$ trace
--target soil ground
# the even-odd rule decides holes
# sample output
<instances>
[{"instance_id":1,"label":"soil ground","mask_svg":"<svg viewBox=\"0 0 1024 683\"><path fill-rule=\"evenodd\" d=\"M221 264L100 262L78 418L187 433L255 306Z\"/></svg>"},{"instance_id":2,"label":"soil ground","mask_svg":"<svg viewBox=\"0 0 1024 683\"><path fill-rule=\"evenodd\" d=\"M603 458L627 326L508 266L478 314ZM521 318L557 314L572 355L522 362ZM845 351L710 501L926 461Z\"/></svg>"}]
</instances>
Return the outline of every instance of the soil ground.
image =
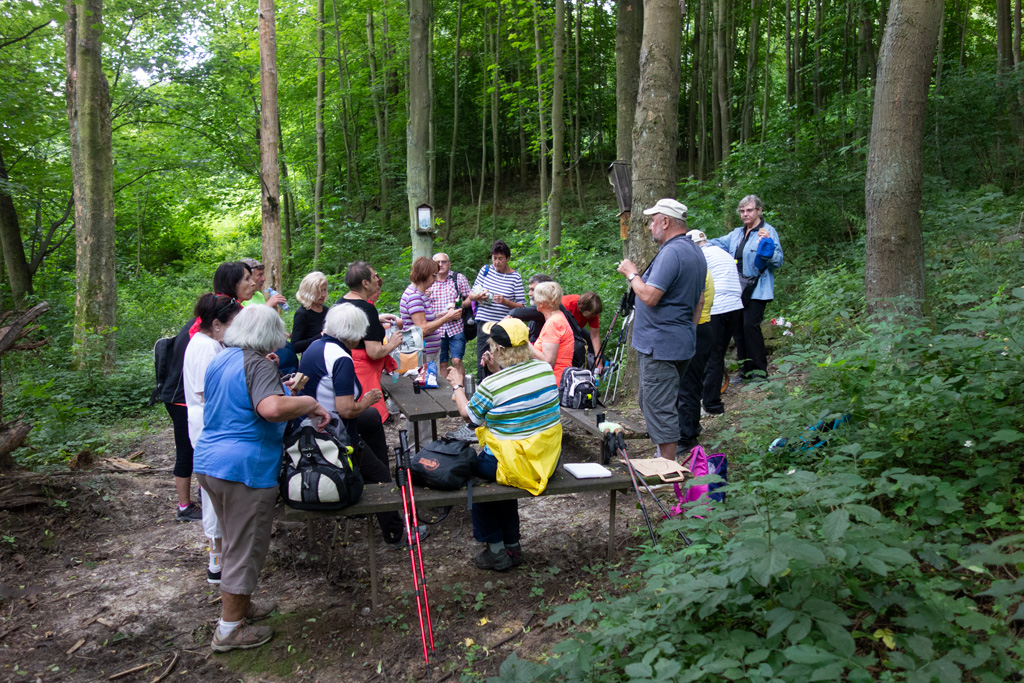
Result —
<instances>
[{"instance_id":1,"label":"soil ground","mask_svg":"<svg viewBox=\"0 0 1024 683\"><path fill-rule=\"evenodd\" d=\"M271 643L256 650L213 655L209 646L219 610L219 590L206 582L206 542L200 524L174 521L173 444L170 426L134 442L130 450L147 469L122 474L106 468L44 476L16 473L0 478L0 487L14 479L25 492L42 484L46 502L0 511L0 681L87 681L115 679L126 683L163 681L406 681L426 679L407 552L387 551L377 535L382 607L371 610L365 524L354 520L344 545L344 520L333 549L334 523L317 522L311 538L304 523L285 522L279 508L268 559L256 596L278 600L281 610L269 621L277 633ZM471 562L481 546L473 540L470 514L460 506L432 529L422 548L436 635L430 680L477 680L496 674L501 662L514 650L522 658L542 657L569 634L563 624L546 625L548 607L604 593L609 587L604 577L609 568L627 568L644 537L634 493L617 496L616 560L606 561L608 507L604 495L580 495L522 500L520 506L526 564L506 573L479 571ZM562 456L566 462L598 460L598 440L567 424ZM707 438L729 425L737 403L750 392L726 392L727 416L703 421ZM653 449L647 440L631 443L634 457L649 457ZM458 427L456 419L440 423L440 434ZM389 443L398 443L394 425L389 425Z\"/></svg>"}]
</instances>

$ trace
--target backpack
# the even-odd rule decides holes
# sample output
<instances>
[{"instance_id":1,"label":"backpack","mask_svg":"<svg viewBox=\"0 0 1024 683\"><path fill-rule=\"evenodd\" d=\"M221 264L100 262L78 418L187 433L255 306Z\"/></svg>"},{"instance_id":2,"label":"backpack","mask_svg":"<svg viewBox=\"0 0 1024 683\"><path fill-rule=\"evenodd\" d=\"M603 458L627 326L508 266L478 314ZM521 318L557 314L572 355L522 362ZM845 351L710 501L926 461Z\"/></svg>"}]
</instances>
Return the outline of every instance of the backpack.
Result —
<instances>
[{"instance_id":1,"label":"backpack","mask_svg":"<svg viewBox=\"0 0 1024 683\"><path fill-rule=\"evenodd\" d=\"M572 361L572 366L578 368L592 369L591 365L592 357L592 343L589 337L575 319L569 310L564 306L560 305L560 310L564 315L573 334L574 342Z\"/></svg>"},{"instance_id":2,"label":"backpack","mask_svg":"<svg viewBox=\"0 0 1024 683\"><path fill-rule=\"evenodd\" d=\"M462 319L465 337L467 342L471 341L477 338L478 327L475 317L475 309L476 305L474 301L470 306L462 309ZM457 293L461 299L461 292L458 292L458 280L459 272L452 271L449 277L453 277Z\"/></svg>"},{"instance_id":3,"label":"backpack","mask_svg":"<svg viewBox=\"0 0 1024 683\"><path fill-rule=\"evenodd\" d=\"M410 457L410 470L414 484L438 490L457 490L462 488L472 475L472 467L477 458L477 453L469 442L450 438L444 438L426 443L422 449Z\"/></svg>"},{"instance_id":4,"label":"backpack","mask_svg":"<svg viewBox=\"0 0 1024 683\"><path fill-rule=\"evenodd\" d=\"M316 431L309 419L304 419L299 429L285 439L284 458L279 481L280 493L286 504L295 509L320 511L329 510L340 510L355 504L360 498L364 485L363 479L352 459L353 449L348 442L348 435L344 428L339 428L337 434Z\"/></svg>"},{"instance_id":5,"label":"backpack","mask_svg":"<svg viewBox=\"0 0 1024 683\"><path fill-rule=\"evenodd\" d=\"M701 477L713 474L718 476L727 481L727 457L723 454L716 454L708 456L701 445L697 445L691 451L691 457L688 467L693 477ZM717 482L708 484L695 484L688 487L683 491L679 484L674 484L675 493L679 503L671 509L673 515L680 513L684 505L701 499L706 496L712 501L723 502L725 498L724 492L715 492L724 487L726 483Z\"/></svg>"},{"instance_id":6,"label":"backpack","mask_svg":"<svg viewBox=\"0 0 1024 683\"><path fill-rule=\"evenodd\" d=\"M590 370L584 368L570 367L563 370L559 390L559 396L560 406L574 409L593 408L597 407L597 391L593 374Z\"/></svg>"},{"instance_id":7,"label":"backpack","mask_svg":"<svg viewBox=\"0 0 1024 683\"><path fill-rule=\"evenodd\" d=\"M156 341L153 348L154 361L156 385L150 397L148 405L152 406L156 403L163 389L163 386L167 378L171 358L173 357L173 353L175 337L164 337Z\"/></svg>"}]
</instances>

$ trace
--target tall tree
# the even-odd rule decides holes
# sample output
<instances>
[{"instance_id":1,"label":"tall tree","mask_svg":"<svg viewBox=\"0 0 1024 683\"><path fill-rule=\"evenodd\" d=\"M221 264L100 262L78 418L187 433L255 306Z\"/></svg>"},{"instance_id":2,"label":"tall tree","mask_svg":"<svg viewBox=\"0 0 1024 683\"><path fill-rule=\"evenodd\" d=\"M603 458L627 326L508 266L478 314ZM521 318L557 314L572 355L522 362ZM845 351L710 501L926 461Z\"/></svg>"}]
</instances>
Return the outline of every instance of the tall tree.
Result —
<instances>
[{"instance_id":1,"label":"tall tree","mask_svg":"<svg viewBox=\"0 0 1024 683\"><path fill-rule=\"evenodd\" d=\"M23 245L19 220L12 196L8 191L9 179L1 148L0 149L0 245L9 278L15 308L20 308L25 304L26 296L33 293L32 275Z\"/></svg>"},{"instance_id":2,"label":"tall tree","mask_svg":"<svg viewBox=\"0 0 1024 683\"><path fill-rule=\"evenodd\" d=\"M67 18L65 23L66 97L73 179L76 235L76 295L74 333L75 339L75 361L77 366L113 368L115 357L114 329L116 322L115 218L110 97L108 82L102 68L103 0L68 0L65 7Z\"/></svg>"},{"instance_id":3,"label":"tall tree","mask_svg":"<svg viewBox=\"0 0 1024 683\"><path fill-rule=\"evenodd\" d=\"M461 45L461 36L463 0L458 0L453 73L453 106L451 151L449 157L447 204L445 213L446 237L450 236L452 224L452 208L454 188L455 160L455 154L457 149L459 114L459 65Z\"/></svg>"},{"instance_id":4,"label":"tall tree","mask_svg":"<svg viewBox=\"0 0 1024 683\"><path fill-rule=\"evenodd\" d=\"M717 0L713 15L715 26L714 38L715 58L714 83L714 102L716 106L720 139L718 160L724 162L730 151L730 93L728 83L728 73L731 63L728 57L728 0Z\"/></svg>"},{"instance_id":5,"label":"tall tree","mask_svg":"<svg viewBox=\"0 0 1024 683\"><path fill-rule=\"evenodd\" d=\"M744 143L751 139L753 127L754 95L754 85L756 81L756 68L760 27L760 6L757 0L750 0L751 20L748 41L747 63L742 118L741 139Z\"/></svg>"},{"instance_id":6,"label":"tall tree","mask_svg":"<svg viewBox=\"0 0 1024 683\"><path fill-rule=\"evenodd\" d=\"M565 42L565 13L564 0L555 0L555 21L553 45L553 78L552 101L552 159L551 190L548 200L548 259L553 261L561 240L561 207L564 182L564 121L563 117Z\"/></svg>"},{"instance_id":7,"label":"tall tree","mask_svg":"<svg viewBox=\"0 0 1024 683\"><path fill-rule=\"evenodd\" d=\"M283 261L281 243L280 210L280 182L278 160L278 113L276 29L275 0L259 0L259 18L258 25L260 56L260 86L261 96L260 119L260 167L262 223L262 260L266 268L266 285L281 292L283 279Z\"/></svg>"},{"instance_id":8,"label":"tall tree","mask_svg":"<svg viewBox=\"0 0 1024 683\"><path fill-rule=\"evenodd\" d=\"M315 126L317 158L316 173L314 193L314 236L313 269L318 269L322 242L323 193L326 168L326 139L324 119L325 82L326 73L324 17L324 0L317 0L316 35L317 57L317 87L315 107Z\"/></svg>"},{"instance_id":9,"label":"tall tree","mask_svg":"<svg viewBox=\"0 0 1024 683\"><path fill-rule=\"evenodd\" d=\"M681 24L680 6L677 0L644 0L644 21L640 57L640 78L634 122L632 166L632 208L625 255L640 267L650 262L658 249L647 233L643 209L650 207L659 199L676 196L677 167L675 162L678 137L678 108L680 88Z\"/></svg>"},{"instance_id":10,"label":"tall tree","mask_svg":"<svg viewBox=\"0 0 1024 683\"><path fill-rule=\"evenodd\" d=\"M868 308L875 311L891 307L912 315L921 315L925 292L924 253L920 211L922 199L922 146L928 90L943 5L942 0L893 0L883 36L879 62L865 184L866 240L865 280Z\"/></svg>"},{"instance_id":11,"label":"tall tree","mask_svg":"<svg viewBox=\"0 0 1024 683\"><path fill-rule=\"evenodd\" d=\"M429 126L431 95L429 91L428 60L430 22L429 17L429 0L409 0L409 118L407 126L407 191L413 261L420 256L431 257L433 248L432 225L425 231L418 229L417 209L420 205L429 203L429 166L428 162Z\"/></svg>"},{"instance_id":12,"label":"tall tree","mask_svg":"<svg viewBox=\"0 0 1024 683\"><path fill-rule=\"evenodd\" d=\"M388 140L388 135L385 105L386 93L386 85L378 73L376 57L374 21L372 12L368 12L366 16L367 46L367 57L369 69L371 97L377 132L377 149L380 195L379 201L386 220L389 214L388 202L390 191Z\"/></svg>"},{"instance_id":13,"label":"tall tree","mask_svg":"<svg viewBox=\"0 0 1024 683\"><path fill-rule=\"evenodd\" d=\"M616 154L617 159L629 162L632 157L632 144L633 126L639 80L639 60L644 18L642 0L616 0L617 15L615 56L616 60Z\"/></svg>"},{"instance_id":14,"label":"tall tree","mask_svg":"<svg viewBox=\"0 0 1024 683\"><path fill-rule=\"evenodd\" d=\"M532 0L534 13L535 62L537 83L539 149L539 162L538 166L540 191L540 203L542 211L548 198L547 177L547 128L544 101L543 57L540 24L541 18L538 6L538 0Z\"/></svg>"},{"instance_id":15,"label":"tall tree","mask_svg":"<svg viewBox=\"0 0 1024 683\"><path fill-rule=\"evenodd\" d=\"M499 143L500 135L499 117L500 89L500 59L501 3L497 2L495 6L495 14L493 79L491 97L492 153L494 164L492 195L492 240L496 235L497 226L498 200L501 173L501 160Z\"/></svg>"}]
</instances>

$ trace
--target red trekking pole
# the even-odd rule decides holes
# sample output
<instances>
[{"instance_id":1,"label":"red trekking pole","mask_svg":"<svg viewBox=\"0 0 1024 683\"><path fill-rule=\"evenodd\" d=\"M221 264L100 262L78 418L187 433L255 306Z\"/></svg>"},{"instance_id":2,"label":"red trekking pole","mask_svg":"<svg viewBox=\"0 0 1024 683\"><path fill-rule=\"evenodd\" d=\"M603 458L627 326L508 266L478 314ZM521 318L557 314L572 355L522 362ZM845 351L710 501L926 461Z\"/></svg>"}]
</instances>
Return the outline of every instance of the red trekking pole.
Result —
<instances>
[{"instance_id":1,"label":"red trekking pole","mask_svg":"<svg viewBox=\"0 0 1024 683\"><path fill-rule=\"evenodd\" d=\"M410 472L409 452L407 430L399 430L399 446L396 450L396 475L403 503L406 535L409 548L416 602L418 613L424 659L429 679L429 654L434 653L434 643L420 539L418 529L418 521ZM429 653L427 644L429 634Z\"/></svg>"}]
</instances>

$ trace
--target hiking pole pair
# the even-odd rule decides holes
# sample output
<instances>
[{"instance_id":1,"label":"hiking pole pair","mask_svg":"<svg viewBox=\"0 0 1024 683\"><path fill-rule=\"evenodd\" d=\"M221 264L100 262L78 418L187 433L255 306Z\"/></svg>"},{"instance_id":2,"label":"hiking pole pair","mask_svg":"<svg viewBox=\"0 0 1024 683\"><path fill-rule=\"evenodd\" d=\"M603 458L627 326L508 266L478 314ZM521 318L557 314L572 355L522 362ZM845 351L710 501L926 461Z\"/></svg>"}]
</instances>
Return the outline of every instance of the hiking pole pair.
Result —
<instances>
[{"instance_id":1,"label":"hiking pole pair","mask_svg":"<svg viewBox=\"0 0 1024 683\"><path fill-rule=\"evenodd\" d=\"M637 475L627 455L624 458L644 518L651 537L652 543L656 545L658 541L653 526L651 522L637 482ZM617 440L621 440L622 444L622 449L620 452L624 454L624 439L620 426L617 429L607 428L604 431L605 446L608 452L615 452L617 445Z\"/></svg>"},{"instance_id":2,"label":"hiking pole pair","mask_svg":"<svg viewBox=\"0 0 1024 683\"><path fill-rule=\"evenodd\" d=\"M434 642L419 532L417 514L411 477L407 430L399 430L399 446L396 450L396 477L401 495L403 505L406 537L408 544L412 569L414 590L419 620L424 659L429 679L429 655L434 653ZM429 653L428 650L428 633L429 635Z\"/></svg>"}]
</instances>

